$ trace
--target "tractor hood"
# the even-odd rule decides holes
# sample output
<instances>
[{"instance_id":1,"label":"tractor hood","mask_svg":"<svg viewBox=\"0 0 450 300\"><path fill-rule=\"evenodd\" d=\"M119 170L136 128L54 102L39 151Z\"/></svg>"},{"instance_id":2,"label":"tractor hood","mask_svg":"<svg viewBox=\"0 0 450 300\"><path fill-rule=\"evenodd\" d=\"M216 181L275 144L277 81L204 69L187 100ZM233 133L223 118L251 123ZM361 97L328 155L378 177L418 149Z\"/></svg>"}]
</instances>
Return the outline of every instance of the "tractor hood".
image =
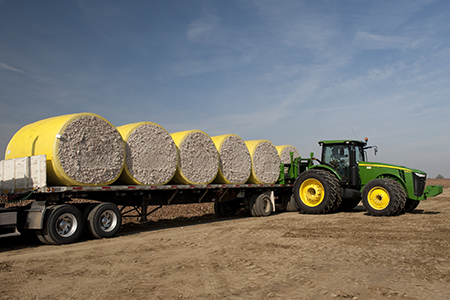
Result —
<instances>
[{"instance_id":1,"label":"tractor hood","mask_svg":"<svg viewBox=\"0 0 450 300\"><path fill-rule=\"evenodd\" d=\"M416 169L414 169L403 166L389 164L376 162L366 162L360 161L359 164L360 168L372 169L373 168L379 168L392 169L410 173L416 173L417 176L426 178L426 172Z\"/></svg>"}]
</instances>

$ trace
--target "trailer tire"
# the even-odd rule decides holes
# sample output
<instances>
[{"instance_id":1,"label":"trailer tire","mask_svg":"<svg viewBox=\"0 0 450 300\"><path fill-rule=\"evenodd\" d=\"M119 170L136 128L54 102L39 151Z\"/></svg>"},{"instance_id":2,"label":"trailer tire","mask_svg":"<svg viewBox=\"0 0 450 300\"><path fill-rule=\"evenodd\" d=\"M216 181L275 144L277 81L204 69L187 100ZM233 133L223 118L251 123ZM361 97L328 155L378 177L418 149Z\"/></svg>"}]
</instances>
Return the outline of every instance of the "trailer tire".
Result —
<instances>
[{"instance_id":1,"label":"trailer tire","mask_svg":"<svg viewBox=\"0 0 450 300\"><path fill-rule=\"evenodd\" d=\"M273 211L273 208L272 203L270 197L267 193L257 195L253 195L251 200L250 203L250 209L252 216L257 217L266 217L270 215Z\"/></svg>"},{"instance_id":2,"label":"trailer tire","mask_svg":"<svg viewBox=\"0 0 450 300\"><path fill-rule=\"evenodd\" d=\"M416 209L420 203L422 201L417 200L407 199L405 204L404 211L406 212L410 212Z\"/></svg>"},{"instance_id":3,"label":"trailer tire","mask_svg":"<svg viewBox=\"0 0 450 300\"><path fill-rule=\"evenodd\" d=\"M217 216L222 217L234 217L239 209L240 205L239 199L234 200L223 202L214 202L214 211Z\"/></svg>"},{"instance_id":4,"label":"trailer tire","mask_svg":"<svg viewBox=\"0 0 450 300\"><path fill-rule=\"evenodd\" d=\"M306 214L324 214L332 212L338 209L339 205L341 202L339 180L335 175L328 171L317 169L311 169L300 174L295 183L293 190L294 198L298 206L299 212Z\"/></svg>"},{"instance_id":5,"label":"trailer tire","mask_svg":"<svg viewBox=\"0 0 450 300\"><path fill-rule=\"evenodd\" d=\"M117 206L112 203L107 202L96 205L89 213L87 219L87 225L89 233L95 238L101 239L102 238L109 238L114 236L119 231L121 227L122 217L120 212Z\"/></svg>"},{"instance_id":6,"label":"trailer tire","mask_svg":"<svg viewBox=\"0 0 450 300\"><path fill-rule=\"evenodd\" d=\"M402 212L406 202L406 195L403 188L400 183L392 179L386 178L381 178L379 179L375 179L369 182L364 188L362 194L362 201L366 210L370 215L377 216L391 216Z\"/></svg>"},{"instance_id":7,"label":"trailer tire","mask_svg":"<svg viewBox=\"0 0 450 300\"><path fill-rule=\"evenodd\" d=\"M35 232L36 236L41 243L43 244L50 245L48 244L52 244L50 243L46 240L42 230L36 230Z\"/></svg>"},{"instance_id":8,"label":"trailer tire","mask_svg":"<svg viewBox=\"0 0 450 300\"><path fill-rule=\"evenodd\" d=\"M258 217L259 215L258 210L257 212L255 204L256 198L259 196L256 194L254 195L252 195L249 201L249 210L250 212L253 217Z\"/></svg>"},{"instance_id":9,"label":"trailer tire","mask_svg":"<svg viewBox=\"0 0 450 300\"><path fill-rule=\"evenodd\" d=\"M288 202L287 201L286 210L288 212L297 212L298 210L298 206L295 200L294 195L291 195Z\"/></svg>"},{"instance_id":10,"label":"trailer tire","mask_svg":"<svg viewBox=\"0 0 450 300\"><path fill-rule=\"evenodd\" d=\"M83 231L84 219L82 214L75 206L67 204L53 206L48 209L44 218L44 226L42 230L43 239L40 240L49 244L66 244L75 242L79 238Z\"/></svg>"}]
</instances>

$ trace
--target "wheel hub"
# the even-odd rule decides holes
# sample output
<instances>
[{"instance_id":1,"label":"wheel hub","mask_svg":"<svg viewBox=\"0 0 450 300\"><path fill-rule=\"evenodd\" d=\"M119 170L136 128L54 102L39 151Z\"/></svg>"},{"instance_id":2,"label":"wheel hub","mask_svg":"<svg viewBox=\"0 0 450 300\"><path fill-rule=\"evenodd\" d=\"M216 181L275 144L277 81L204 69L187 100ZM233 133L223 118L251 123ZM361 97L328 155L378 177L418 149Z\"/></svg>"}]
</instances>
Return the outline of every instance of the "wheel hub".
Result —
<instances>
[{"instance_id":1,"label":"wheel hub","mask_svg":"<svg viewBox=\"0 0 450 300\"><path fill-rule=\"evenodd\" d=\"M382 210L386 208L389 204L390 200L389 192L388 194L387 190L381 187L374 187L369 191L368 198L368 202L371 207L377 210Z\"/></svg>"},{"instance_id":2,"label":"wheel hub","mask_svg":"<svg viewBox=\"0 0 450 300\"><path fill-rule=\"evenodd\" d=\"M61 215L56 223L56 231L61 237L70 236L76 231L78 225L75 216L69 213L68 213Z\"/></svg>"},{"instance_id":3,"label":"wheel hub","mask_svg":"<svg viewBox=\"0 0 450 300\"><path fill-rule=\"evenodd\" d=\"M317 206L323 201L324 197L324 190L323 186L320 181L319 181L315 179L308 179L304 181L300 187L300 194L302 202L306 205L312 207Z\"/></svg>"}]
</instances>

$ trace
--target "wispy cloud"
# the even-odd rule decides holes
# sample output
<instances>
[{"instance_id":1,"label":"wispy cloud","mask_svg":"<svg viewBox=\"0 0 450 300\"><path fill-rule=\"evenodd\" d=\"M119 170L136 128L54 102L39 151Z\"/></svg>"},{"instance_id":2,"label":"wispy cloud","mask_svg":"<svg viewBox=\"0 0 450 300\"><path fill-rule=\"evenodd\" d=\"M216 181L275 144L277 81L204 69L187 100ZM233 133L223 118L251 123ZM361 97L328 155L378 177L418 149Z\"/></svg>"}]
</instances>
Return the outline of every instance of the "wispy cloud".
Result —
<instances>
[{"instance_id":1,"label":"wispy cloud","mask_svg":"<svg viewBox=\"0 0 450 300\"><path fill-rule=\"evenodd\" d=\"M12 66L6 63L2 62L0 62L0 69L1 69L14 72L18 73L27 74L26 72L18 68Z\"/></svg>"},{"instance_id":2,"label":"wispy cloud","mask_svg":"<svg viewBox=\"0 0 450 300\"><path fill-rule=\"evenodd\" d=\"M405 48L414 48L419 41L415 39L410 38L406 37L398 36L378 35L363 31L358 31L355 36L355 43L367 49L382 49Z\"/></svg>"},{"instance_id":3,"label":"wispy cloud","mask_svg":"<svg viewBox=\"0 0 450 300\"><path fill-rule=\"evenodd\" d=\"M211 36L217 28L220 19L217 16L210 13L206 13L205 15L189 24L186 32L187 38L191 41L195 41L202 40Z\"/></svg>"}]
</instances>

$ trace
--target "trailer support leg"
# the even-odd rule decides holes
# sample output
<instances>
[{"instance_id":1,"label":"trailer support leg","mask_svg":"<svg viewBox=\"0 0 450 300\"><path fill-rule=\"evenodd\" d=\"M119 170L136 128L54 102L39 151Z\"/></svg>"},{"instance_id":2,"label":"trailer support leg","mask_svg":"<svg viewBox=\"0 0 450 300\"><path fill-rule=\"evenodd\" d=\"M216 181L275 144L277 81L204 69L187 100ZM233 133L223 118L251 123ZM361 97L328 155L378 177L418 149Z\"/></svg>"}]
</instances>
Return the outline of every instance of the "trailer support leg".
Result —
<instances>
[{"instance_id":1,"label":"trailer support leg","mask_svg":"<svg viewBox=\"0 0 450 300\"><path fill-rule=\"evenodd\" d=\"M149 197L148 195L144 195L142 199L141 208L141 210L139 222L141 223L146 222L148 221L147 217L148 213L147 212L149 201Z\"/></svg>"}]
</instances>

